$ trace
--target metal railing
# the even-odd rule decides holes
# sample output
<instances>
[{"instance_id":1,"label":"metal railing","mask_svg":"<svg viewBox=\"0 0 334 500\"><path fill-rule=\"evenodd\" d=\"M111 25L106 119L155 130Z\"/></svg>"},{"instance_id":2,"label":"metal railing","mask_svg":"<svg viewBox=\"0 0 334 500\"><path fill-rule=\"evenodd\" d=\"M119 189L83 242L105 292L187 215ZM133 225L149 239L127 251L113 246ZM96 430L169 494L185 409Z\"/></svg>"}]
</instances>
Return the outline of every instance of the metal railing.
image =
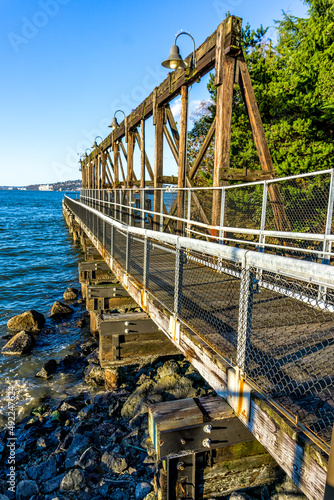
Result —
<instances>
[{"instance_id":1,"label":"metal railing","mask_svg":"<svg viewBox=\"0 0 334 500\"><path fill-rule=\"evenodd\" d=\"M114 260L173 316L190 328L234 367L239 367L245 378L315 440L324 450L328 451L334 418L334 359L332 353L334 342L334 268L323 264L243 249L198 239L175 235L171 233L137 227L133 224L134 210L130 203L99 200L102 212L91 207L86 203L96 202L96 198L84 193L84 199L80 202L65 198L66 205L95 237ZM122 207L128 207L126 213L122 212ZM126 217L126 222L118 222Z\"/></svg>"},{"instance_id":2,"label":"metal railing","mask_svg":"<svg viewBox=\"0 0 334 500\"><path fill-rule=\"evenodd\" d=\"M154 229L175 234L178 221L183 229L177 233L193 238L209 240L253 250L330 263L334 238L333 228L334 180L333 169L320 172L218 188L198 187L179 189L170 186L158 189L150 188L140 189L136 188L107 190L82 190L81 195L82 202L121 222L138 227ZM221 204L220 223L216 225L211 225L212 197L214 191L220 191ZM181 190L183 194L183 217L177 216L178 194ZM159 211L154 211L154 197L159 192ZM279 198L273 196L275 189L279 194Z\"/></svg>"}]
</instances>

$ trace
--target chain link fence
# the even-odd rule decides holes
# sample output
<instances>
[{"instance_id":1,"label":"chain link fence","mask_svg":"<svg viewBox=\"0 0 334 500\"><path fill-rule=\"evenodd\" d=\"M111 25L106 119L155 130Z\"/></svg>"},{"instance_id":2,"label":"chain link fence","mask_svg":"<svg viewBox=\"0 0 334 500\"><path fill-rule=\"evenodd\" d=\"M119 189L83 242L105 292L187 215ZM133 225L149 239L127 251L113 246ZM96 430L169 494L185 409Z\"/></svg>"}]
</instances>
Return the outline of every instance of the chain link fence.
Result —
<instances>
[{"instance_id":1,"label":"chain link fence","mask_svg":"<svg viewBox=\"0 0 334 500\"><path fill-rule=\"evenodd\" d=\"M330 440L334 417L334 270L331 266L279 257L214 244L188 238L182 238L166 233L152 232L120 224L109 218L104 218L83 204L67 198L65 204L94 235L121 267L149 291L167 310L194 331L233 366L238 366L248 380L289 413L293 419L308 429L315 437L328 444Z\"/></svg>"}]
</instances>

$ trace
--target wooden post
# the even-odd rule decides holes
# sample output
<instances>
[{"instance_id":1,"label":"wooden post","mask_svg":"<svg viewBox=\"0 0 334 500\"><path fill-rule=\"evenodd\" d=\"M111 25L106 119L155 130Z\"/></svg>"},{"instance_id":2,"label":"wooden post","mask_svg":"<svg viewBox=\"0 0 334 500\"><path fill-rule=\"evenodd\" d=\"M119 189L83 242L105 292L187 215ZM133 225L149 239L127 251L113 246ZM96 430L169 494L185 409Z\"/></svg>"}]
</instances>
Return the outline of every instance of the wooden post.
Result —
<instances>
[{"instance_id":1,"label":"wooden post","mask_svg":"<svg viewBox=\"0 0 334 500\"><path fill-rule=\"evenodd\" d=\"M128 136L128 141L127 162L127 180L126 184L128 188L131 187L132 183L133 175L133 165L134 145L134 135L132 131L129 131Z\"/></svg>"},{"instance_id":2,"label":"wooden post","mask_svg":"<svg viewBox=\"0 0 334 500\"><path fill-rule=\"evenodd\" d=\"M114 163L114 181L116 189L118 187L119 179L119 171L118 167L119 163L119 147L117 142L115 140L113 144Z\"/></svg>"},{"instance_id":3,"label":"wooden post","mask_svg":"<svg viewBox=\"0 0 334 500\"><path fill-rule=\"evenodd\" d=\"M181 88L181 105L180 128L179 155L178 183L178 209L177 213L179 218L184 218L184 209L185 191L183 190L185 186L186 167L187 161L187 132L188 110L188 87L184 85ZM178 220L177 223L177 234L183 234L183 222Z\"/></svg>"},{"instance_id":4,"label":"wooden post","mask_svg":"<svg viewBox=\"0 0 334 500\"><path fill-rule=\"evenodd\" d=\"M213 187L217 187L222 185L220 179L221 169L228 169L230 162L231 126L232 112L233 90L235 66L235 59L229 56L225 56L224 48L225 44L225 22L218 27L217 34L216 50L215 73L215 83L217 87L216 123L215 144L215 150L213 180ZM220 212L221 194L219 190L213 190L212 221L212 225L218 225L220 220ZM211 234L217 236L215 229Z\"/></svg>"},{"instance_id":5,"label":"wooden post","mask_svg":"<svg viewBox=\"0 0 334 500\"><path fill-rule=\"evenodd\" d=\"M154 176L154 212L159 212L161 205L161 191L156 189L162 187L163 165L163 136L164 114L164 108L157 107L155 115L155 153ZM154 214L154 224L153 229L158 231L159 225L159 216Z\"/></svg>"}]
</instances>

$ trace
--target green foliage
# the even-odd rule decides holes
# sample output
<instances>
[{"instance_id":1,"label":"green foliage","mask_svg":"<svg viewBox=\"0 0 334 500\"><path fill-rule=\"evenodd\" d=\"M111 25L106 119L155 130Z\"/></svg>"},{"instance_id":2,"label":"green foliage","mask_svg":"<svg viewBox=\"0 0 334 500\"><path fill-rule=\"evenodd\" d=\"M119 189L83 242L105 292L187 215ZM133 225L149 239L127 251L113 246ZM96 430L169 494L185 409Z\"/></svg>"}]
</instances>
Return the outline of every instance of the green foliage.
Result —
<instances>
[{"instance_id":1,"label":"green foliage","mask_svg":"<svg viewBox=\"0 0 334 500\"><path fill-rule=\"evenodd\" d=\"M279 176L284 176L320 170L334 167L334 14L333 0L306 0L310 13L305 20L283 13L282 20L276 22L278 38L277 44L273 46L265 37L267 30L261 26L255 31L247 24L242 33L242 43L255 94L264 125L266 135L275 168ZM261 168L248 118L239 87L235 85L232 122L231 149L231 168L247 168L252 170ZM216 88L212 74L207 88L212 102L203 107L202 113L189 133L189 165L193 162L215 115ZM201 185L210 185L212 178L214 144L212 144L201 166L201 171L194 180Z\"/></svg>"}]
</instances>

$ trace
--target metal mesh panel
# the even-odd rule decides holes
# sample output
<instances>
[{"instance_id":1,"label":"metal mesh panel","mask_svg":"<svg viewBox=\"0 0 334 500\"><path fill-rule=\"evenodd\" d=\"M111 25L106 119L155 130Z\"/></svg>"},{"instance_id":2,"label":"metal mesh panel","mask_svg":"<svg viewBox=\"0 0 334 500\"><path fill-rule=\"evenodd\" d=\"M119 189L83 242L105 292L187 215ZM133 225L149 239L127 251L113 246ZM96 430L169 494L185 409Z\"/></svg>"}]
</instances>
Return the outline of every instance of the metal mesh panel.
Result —
<instances>
[{"instance_id":1,"label":"metal mesh panel","mask_svg":"<svg viewBox=\"0 0 334 500\"><path fill-rule=\"evenodd\" d=\"M240 271L238 266L210 257L192 252L184 255L181 307L179 313L180 317L211 345L226 357L234 361L236 357L236 352L239 306L240 281L237 276Z\"/></svg>"},{"instance_id":2,"label":"metal mesh panel","mask_svg":"<svg viewBox=\"0 0 334 500\"><path fill-rule=\"evenodd\" d=\"M259 184L257 185L244 186L231 189L226 189L225 194L224 221L224 226L239 228L260 229L261 221L262 204L263 194L263 184Z\"/></svg>"},{"instance_id":3,"label":"metal mesh panel","mask_svg":"<svg viewBox=\"0 0 334 500\"><path fill-rule=\"evenodd\" d=\"M324 233L326 225L326 221L330 183L330 174L313 176L284 180L269 185L268 189L266 219L265 230L282 230L295 232L316 233Z\"/></svg>"},{"instance_id":4,"label":"metal mesh panel","mask_svg":"<svg viewBox=\"0 0 334 500\"><path fill-rule=\"evenodd\" d=\"M138 282L143 282L143 276L144 254L144 239L141 239L135 236L129 236L130 240L129 247L130 248L129 263L129 274L133 276Z\"/></svg>"},{"instance_id":5,"label":"metal mesh panel","mask_svg":"<svg viewBox=\"0 0 334 500\"><path fill-rule=\"evenodd\" d=\"M334 342L334 308L332 304L319 300L319 287L311 287L301 281L267 273L257 276L257 270L253 269L244 273L249 273L252 287L248 308L243 314L249 316L248 320L251 327L248 332L244 332L243 341L246 345L245 362L245 373L278 403L283 406L305 426L317 434L325 441L329 443L334 419L334 360L333 356Z\"/></svg>"},{"instance_id":6,"label":"metal mesh panel","mask_svg":"<svg viewBox=\"0 0 334 500\"><path fill-rule=\"evenodd\" d=\"M149 245L149 254L147 282L147 289L151 291L163 304L171 310L173 310L174 306L175 273L175 250L167 246L164 246L159 243L151 242Z\"/></svg>"},{"instance_id":7,"label":"metal mesh panel","mask_svg":"<svg viewBox=\"0 0 334 500\"><path fill-rule=\"evenodd\" d=\"M125 268L126 266L126 234L115 228L114 233L114 256L115 260L117 260L121 266Z\"/></svg>"}]
</instances>

